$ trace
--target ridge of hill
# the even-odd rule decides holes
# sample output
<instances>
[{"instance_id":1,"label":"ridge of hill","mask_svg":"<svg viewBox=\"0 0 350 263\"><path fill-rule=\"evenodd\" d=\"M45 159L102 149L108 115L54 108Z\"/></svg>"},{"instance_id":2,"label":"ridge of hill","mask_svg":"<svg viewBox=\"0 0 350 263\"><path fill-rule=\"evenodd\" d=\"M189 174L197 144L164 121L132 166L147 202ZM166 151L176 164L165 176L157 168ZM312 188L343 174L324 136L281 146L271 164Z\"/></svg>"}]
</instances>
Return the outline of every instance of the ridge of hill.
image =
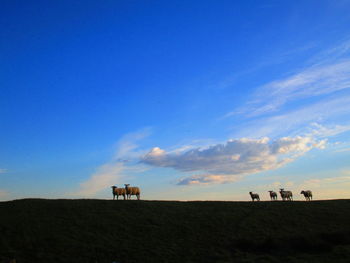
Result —
<instances>
[{"instance_id":1,"label":"ridge of hill","mask_svg":"<svg viewBox=\"0 0 350 263\"><path fill-rule=\"evenodd\" d=\"M85 199L74 200L62 199L55 200L41 199L24 199L0 203L0 262L6 262L14 257L19 262L99 262L117 263L151 262L281 262L350 262L350 200L337 200L302 202L232 202L210 201L179 202L173 201L120 201Z\"/></svg>"}]
</instances>

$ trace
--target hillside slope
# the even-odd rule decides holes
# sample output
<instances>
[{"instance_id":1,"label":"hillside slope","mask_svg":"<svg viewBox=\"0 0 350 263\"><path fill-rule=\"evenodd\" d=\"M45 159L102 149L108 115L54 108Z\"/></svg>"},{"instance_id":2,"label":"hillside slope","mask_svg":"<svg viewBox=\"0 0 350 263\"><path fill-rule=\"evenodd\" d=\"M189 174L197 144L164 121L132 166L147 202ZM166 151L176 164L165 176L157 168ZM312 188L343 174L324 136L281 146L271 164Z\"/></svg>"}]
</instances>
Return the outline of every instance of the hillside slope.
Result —
<instances>
[{"instance_id":1,"label":"hillside slope","mask_svg":"<svg viewBox=\"0 0 350 263\"><path fill-rule=\"evenodd\" d=\"M152 201L67 200L25 199L7 202L0 202L0 261L16 257L17 263L26 262L118 262L122 263L139 262L276 262L282 259L286 262L350 262L350 200L315 201L311 202L187 202Z\"/></svg>"}]
</instances>

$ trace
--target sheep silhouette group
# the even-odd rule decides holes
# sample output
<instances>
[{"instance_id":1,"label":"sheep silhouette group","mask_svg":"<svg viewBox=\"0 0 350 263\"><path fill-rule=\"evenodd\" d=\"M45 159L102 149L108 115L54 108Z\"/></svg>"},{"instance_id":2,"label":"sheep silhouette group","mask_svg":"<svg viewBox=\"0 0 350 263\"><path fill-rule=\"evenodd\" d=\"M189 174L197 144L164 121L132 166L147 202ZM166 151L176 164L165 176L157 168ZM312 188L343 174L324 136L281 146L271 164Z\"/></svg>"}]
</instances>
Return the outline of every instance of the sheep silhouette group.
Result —
<instances>
[{"instance_id":1,"label":"sheep silhouette group","mask_svg":"<svg viewBox=\"0 0 350 263\"><path fill-rule=\"evenodd\" d=\"M141 191L140 191L139 187L130 187L130 185L128 184L124 184L125 188L119 188L116 186L111 186L112 190L113 198L114 201L116 196L118 201L119 196L123 196L124 200L130 200L132 195L135 195L137 198L137 200L140 200Z\"/></svg>"},{"instance_id":2,"label":"sheep silhouette group","mask_svg":"<svg viewBox=\"0 0 350 263\"><path fill-rule=\"evenodd\" d=\"M116 186L111 186L112 190L113 198L113 200L117 199L118 201L119 197L119 196L123 196L124 200L130 200L133 194L137 197L137 200L141 200L140 199L141 192L139 187L132 187L131 188L129 184L124 184L125 188L119 188ZM293 195L291 191L287 191L282 188L281 188L279 192L282 200L285 201L293 201ZM305 196L306 201L311 201L313 196L312 191L308 190L303 190L299 193ZM260 201L260 197L258 193L249 192L251 198L253 202L256 201ZM271 201L274 201L278 199L278 194L274 191L270 190L269 193Z\"/></svg>"},{"instance_id":3,"label":"sheep silhouette group","mask_svg":"<svg viewBox=\"0 0 350 263\"><path fill-rule=\"evenodd\" d=\"M279 192L281 197L283 201L293 201L293 195L291 191L287 191L283 189L285 188L281 188ZM303 194L307 202L312 200L312 191L308 190L302 190L300 194ZM260 199L259 194L251 192L249 192L249 193L251 197L252 201L260 201ZM277 193L274 191L270 190L269 193L271 201L277 200Z\"/></svg>"}]
</instances>

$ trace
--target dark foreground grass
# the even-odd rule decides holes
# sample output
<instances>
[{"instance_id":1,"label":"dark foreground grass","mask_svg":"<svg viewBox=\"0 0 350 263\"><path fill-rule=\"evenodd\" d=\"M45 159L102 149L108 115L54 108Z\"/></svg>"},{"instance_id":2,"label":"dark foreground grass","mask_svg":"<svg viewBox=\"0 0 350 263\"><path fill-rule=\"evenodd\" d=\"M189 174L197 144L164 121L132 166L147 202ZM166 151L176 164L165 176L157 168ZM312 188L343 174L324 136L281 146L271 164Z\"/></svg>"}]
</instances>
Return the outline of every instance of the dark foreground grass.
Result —
<instances>
[{"instance_id":1,"label":"dark foreground grass","mask_svg":"<svg viewBox=\"0 0 350 263\"><path fill-rule=\"evenodd\" d=\"M309 202L174 202L148 201L68 200L27 199L0 203L0 263L15 258L18 262L77 262L118 262L122 263L137 262L253 262L287 262L350 262L350 200L317 201Z\"/></svg>"}]
</instances>

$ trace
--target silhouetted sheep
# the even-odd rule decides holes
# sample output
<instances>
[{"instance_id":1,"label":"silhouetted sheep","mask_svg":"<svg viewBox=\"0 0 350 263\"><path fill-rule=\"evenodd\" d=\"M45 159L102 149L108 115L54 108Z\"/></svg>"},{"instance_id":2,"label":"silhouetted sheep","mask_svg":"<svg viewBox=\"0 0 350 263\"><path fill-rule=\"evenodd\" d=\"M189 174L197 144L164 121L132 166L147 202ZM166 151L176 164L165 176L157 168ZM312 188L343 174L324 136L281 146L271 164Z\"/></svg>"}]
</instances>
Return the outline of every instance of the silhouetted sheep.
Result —
<instances>
[{"instance_id":1,"label":"silhouetted sheep","mask_svg":"<svg viewBox=\"0 0 350 263\"><path fill-rule=\"evenodd\" d=\"M122 195L125 201L126 197L126 189L124 188L119 188L116 186L111 186L112 190L113 198L113 200L115 200L115 196L117 196L117 201L120 194L121 195Z\"/></svg>"},{"instance_id":2,"label":"silhouetted sheep","mask_svg":"<svg viewBox=\"0 0 350 263\"><path fill-rule=\"evenodd\" d=\"M282 187L280 190L280 194L283 201L287 200L292 201L293 199L293 195L291 191L285 191Z\"/></svg>"},{"instance_id":3,"label":"silhouetted sheep","mask_svg":"<svg viewBox=\"0 0 350 263\"><path fill-rule=\"evenodd\" d=\"M129 184L125 184L124 183L127 197L127 199L131 199L131 198L132 195L136 195L138 200L140 200L140 195L141 191L140 191L139 187L130 187Z\"/></svg>"},{"instance_id":4,"label":"silhouetted sheep","mask_svg":"<svg viewBox=\"0 0 350 263\"><path fill-rule=\"evenodd\" d=\"M257 201L260 201L260 197L259 196L257 193L249 192L249 193L251 197L253 202L256 198Z\"/></svg>"},{"instance_id":5,"label":"silhouetted sheep","mask_svg":"<svg viewBox=\"0 0 350 263\"><path fill-rule=\"evenodd\" d=\"M309 190L304 191L304 190L299 194L303 194L306 200L307 201L311 201L312 199L312 192Z\"/></svg>"},{"instance_id":6,"label":"silhouetted sheep","mask_svg":"<svg viewBox=\"0 0 350 263\"><path fill-rule=\"evenodd\" d=\"M268 191L270 195L271 200L277 200L277 193L273 191L269 190L271 191Z\"/></svg>"}]
</instances>

